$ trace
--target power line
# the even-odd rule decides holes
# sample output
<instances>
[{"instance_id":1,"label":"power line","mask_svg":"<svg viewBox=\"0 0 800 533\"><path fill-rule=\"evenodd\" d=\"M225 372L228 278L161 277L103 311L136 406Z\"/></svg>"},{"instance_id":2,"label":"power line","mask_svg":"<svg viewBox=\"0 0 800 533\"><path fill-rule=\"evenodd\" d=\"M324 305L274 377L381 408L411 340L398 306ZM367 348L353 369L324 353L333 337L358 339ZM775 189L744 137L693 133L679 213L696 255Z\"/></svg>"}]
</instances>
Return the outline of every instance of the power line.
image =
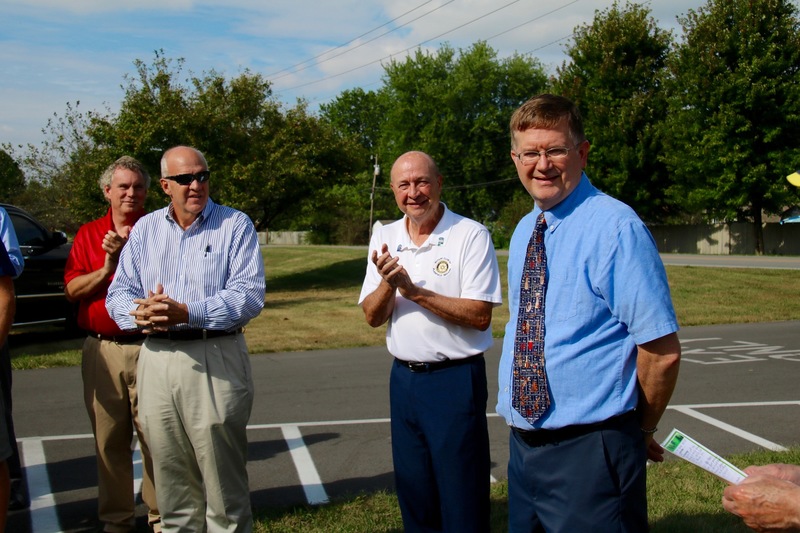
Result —
<instances>
[{"instance_id":1,"label":"power line","mask_svg":"<svg viewBox=\"0 0 800 533\"><path fill-rule=\"evenodd\" d=\"M496 34L485 39L487 42L493 39L552 14L573 4L581 0L574 0L556 9L555 9L527 21L502 32ZM277 93L295 89L337 77L354 71L391 57L387 55L387 58L383 58L355 68L342 73L331 76L317 81L294 87L275 91ZM533 53L565 40L574 36L575 31L565 36L535 48L525 53L526 56ZM381 80L380 79L369 83L361 84L362 87L378 84ZM414 46L403 51L407 51L417 47ZM422 42L427 42L437 37ZM454 28L453 31L460 28Z\"/></svg>"},{"instance_id":2,"label":"power line","mask_svg":"<svg viewBox=\"0 0 800 533\"><path fill-rule=\"evenodd\" d=\"M443 4L429 11L394 28L361 43L353 47L319 61L316 65L324 63L357 49L378 39L388 34L398 30L438 10L455 1L456 0L448 0ZM301 63L295 66L303 65L310 62L328 53L350 44L362 37L371 33L377 29L393 22L424 5L424 4L409 11L377 28L365 33L349 42L327 51L315 57ZM273 78L273 81L304 70L312 67L314 65L307 65L307 66L293 70L281 76ZM290 69L285 69L279 72L283 72Z\"/></svg>"},{"instance_id":3,"label":"power line","mask_svg":"<svg viewBox=\"0 0 800 533\"><path fill-rule=\"evenodd\" d=\"M521 27L541 19L545 17L563 9L581 0L573 0L573 1L563 5L548 12L544 13L525 22L501 32L494 35L484 40L488 41L495 38L515 30Z\"/></svg>"},{"instance_id":4,"label":"power line","mask_svg":"<svg viewBox=\"0 0 800 533\"><path fill-rule=\"evenodd\" d=\"M328 53L348 45L365 36L393 22L414 11L431 2L433 0L427 0L418 6L387 22L363 33L347 42L325 51L318 55L289 67L280 70L265 76L270 78L276 75L293 69L304 64L315 60L323 56Z\"/></svg>"},{"instance_id":5,"label":"power line","mask_svg":"<svg viewBox=\"0 0 800 533\"><path fill-rule=\"evenodd\" d=\"M402 54L414 49L418 48L424 44L437 39L482 19L514 4L521 0L512 0L512 1L498 8L438 35L430 38L412 46L384 57L333 75L313 81L302 84L296 86L275 91L276 93L280 93L301 88L323 82L361 69L376 63L379 63L385 60L390 59L394 56Z\"/></svg>"}]
</instances>

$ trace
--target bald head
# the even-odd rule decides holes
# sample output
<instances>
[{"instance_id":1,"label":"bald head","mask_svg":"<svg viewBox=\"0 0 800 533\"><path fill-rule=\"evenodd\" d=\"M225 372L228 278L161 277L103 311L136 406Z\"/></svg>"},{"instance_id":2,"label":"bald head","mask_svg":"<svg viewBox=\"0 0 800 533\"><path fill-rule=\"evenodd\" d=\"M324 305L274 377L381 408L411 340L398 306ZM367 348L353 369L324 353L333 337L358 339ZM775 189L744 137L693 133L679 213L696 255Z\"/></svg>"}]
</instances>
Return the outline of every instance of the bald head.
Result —
<instances>
[{"instance_id":1,"label":"bald head","mask_svg":"<svg viewBox=\"0 0 800 533\"><path fill-rule=\"evenodd\" d=\"M409 151L397 158L391 169L391 176L394 176L396 168L406 165L412 165L418 168L426 167L432 175L441 176L439 169L432 157L421 151Z\"/></svg>"}]
</instances>

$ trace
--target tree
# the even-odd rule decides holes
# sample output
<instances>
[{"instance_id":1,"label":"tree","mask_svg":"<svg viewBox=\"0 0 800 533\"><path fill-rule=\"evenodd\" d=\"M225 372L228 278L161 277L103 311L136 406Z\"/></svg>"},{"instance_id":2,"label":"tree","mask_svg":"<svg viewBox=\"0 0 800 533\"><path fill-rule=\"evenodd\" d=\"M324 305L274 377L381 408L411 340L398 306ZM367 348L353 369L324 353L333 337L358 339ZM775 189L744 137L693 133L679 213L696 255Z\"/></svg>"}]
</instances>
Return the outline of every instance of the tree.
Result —
<instances>
[{"instance_id":1,"label":"tree","mask_svg":"<svg viewBox=\"0 0 800 533\"><path fill-rule=\"evenodd\" d=\"M334 129L342 134L354 137L355 141L371 155L379 148L380 137L387 106L384 99L376 92L356 88L344 91L329 103L320 105L321 116L331 124Z\"/></svg>"},{"instance_id":2,"label":"tree","mask_svg":"<svg viewBox=\"0 0 800 533\"><path fill-rule=\"evenodd\" d=\"M93 155L96 148L86 133L92 119L103 116L99 111L90 111L85 113L80 110L80 101L73 104L68 103L64 115L54 114L42 130L46 137L40 146L31 145L14 147L4 143L3 148L17 161L26 178L25 190L16 198L17 204L29 211L47 226L69 232L76 231L89 212L93 217L97 211L96 206L105 200L96 183L106 160ZM92 179L95 186L89 190L75 185Z\"/></svg>"},{"instance_id":3,"label":"tree","mask_svg":"<svg viewBox=\"0 0 800 533\"><path fill-rule=\"evenodd\" d=\"M531 57L517 55L498 61L495 51L483 42L478 42L467 50L457 52L445 45L435 53L426 53L420 50L403 61L393 61L385 67L384 86L379 91L387 101L380 142L381 161L391 162L404 152L411 150L424 150L436 160L445 178L443 199L452 210L486 223L494 219L518 185L514 168L509 160L510 144L508 122L514 109L547 86L547 78L539 62Z\"/></svg>"},{"instance_id":4,"label":"tree","mask_svg":"<svg viewBox=\"0 0 800 533\"><path fill-rule=\"evenodd\" d=\"M669 192L675 202L683 203L688 211L702 214L708 220L750 220L754 225L756 253L764 253L762 212L777 214L785 206L791 193L784 177L796 169L800 160L797 140L800 136L800 33L796 6L788 0L711 0L704 6L680 19L684 32L684 41L679 45L670 61L669 112L665 127L665 161L671 169L675 182Z\"/></svg>"},{"instance_id":5,"label":"tree","mask_svg":"<svg viewBox=\"0 0 800 533\"><path fill-rule=\"evenodd\" d=\"M559 69L555 90L573 99L578 105L584 118L587 136L592 144L589 162L589 175L595 185L609 194L632 206L643 219L652 222L664 221L672 211L666 200L666 193L670 180L664 163L659 160L662 148L658 125L666 117L666 99L662 84L667 56L672 42L671 34L659 28L647 8L634 4L620 9L616 1L611 8L596 13L593 22L576 29L572 45L566 49L571 63L564 63Z\"/></svg>"},{"instance_id":6,"label":"tree","mask_svg":"<svg viewBox=\"0 0 800 533\"><path fill-rule=\"evenodd\" d=\"M41 150L30 146L27 162L45 184L58 187L65 194L64 203L76 221L86 221L103 213L107 206L96 181L108 164L124 154L136 157L150 170L155 182L147 201L150 208L165 205L168 199L157 190L161 156L167 148L180 144L192 145L204 152L212 172L211 193L215 200L247 212L259 230L266 229L273 222L296 212L321 189L338 180L347 181L352 170L357 169L360 155L351 142L336 135L331 127L316 117L309 115L303 102L287 110L273 98L269 82L259 75L246 71L229 80L214 71L182 79L183 60L170 60L158 51L152 64L136 60L137 75L125 78L125 95L118 114L91 112L85 115L68 108L67 114L50 125L50 137Z\"/></svg>"},{"instance_id":7,"label":"tree","mask_svg":"<svg viewBox=\"0 0 800 533\"><path fill-rule=\"evenodd\" d=\"M4 150L0 150L0 202L9 203L14 203L14 199L24 191L25 185L25 178L24 174L15 160Z\"/></svg>"}]
</instances>

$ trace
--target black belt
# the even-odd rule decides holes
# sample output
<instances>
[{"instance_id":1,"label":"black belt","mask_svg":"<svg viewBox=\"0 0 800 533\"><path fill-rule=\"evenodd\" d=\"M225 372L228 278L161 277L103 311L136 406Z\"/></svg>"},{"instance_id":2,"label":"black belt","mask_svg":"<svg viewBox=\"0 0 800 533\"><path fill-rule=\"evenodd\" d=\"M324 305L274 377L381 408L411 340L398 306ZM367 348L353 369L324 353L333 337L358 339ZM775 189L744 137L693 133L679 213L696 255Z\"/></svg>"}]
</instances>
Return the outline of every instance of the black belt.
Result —
<instances>
[{"instance_id":1,"label":"black belt","mask_svg":"<svg viewBox=\"0 0 800 533\"><path fill-rule=\"evenodd\" d=\"M210 339L211 338L234 335L243 332L242 327L233 331L197 329L177 330L173 330L162 332L155 332L148 335L150 338L186 341Z\"/></svg>"},{"instance_id":2,"label":"black belt","mask_svg":"<svg viewBox=\"0 0 800 533\"><path fill-rule=\"evenodd\" d=\"M120 344L127 344L139 342L145 339L146 335L138 333L126 335L115 335L111 336L89 331L87 331L88 336L95 338L102 341L108 341Z\"/></svg>"},{"instance_id":3,"label":"black belt","mask_svg":"<svg viewBox=\"0 0 800 533\"><path fill-rule=\"evenodd\" d=\"M595 431L619 427L623 425L636 415L636 411L632 410L620 415L615 416L600 422L590 424L566 426L561 428L552 429L524 430L517 428L511 428L528 446L534 447L561 442L587 434Z\"/></svg>"},{"instance_id":4,"label":"black belt","mask_svg":"<svg viewBox=\"0 0 800 533\"><path fill-rule=\"evenodd\" d=\"M402 366L408 368L411 372L418 373L430 372L441 369L456 366L463 364L474 362L475 360L483 357L483 353L480 353L466 358L456 359L450 359L433 362L426 362L408 361L395 358L395 361Z\"/></svg>"}]
</instances>

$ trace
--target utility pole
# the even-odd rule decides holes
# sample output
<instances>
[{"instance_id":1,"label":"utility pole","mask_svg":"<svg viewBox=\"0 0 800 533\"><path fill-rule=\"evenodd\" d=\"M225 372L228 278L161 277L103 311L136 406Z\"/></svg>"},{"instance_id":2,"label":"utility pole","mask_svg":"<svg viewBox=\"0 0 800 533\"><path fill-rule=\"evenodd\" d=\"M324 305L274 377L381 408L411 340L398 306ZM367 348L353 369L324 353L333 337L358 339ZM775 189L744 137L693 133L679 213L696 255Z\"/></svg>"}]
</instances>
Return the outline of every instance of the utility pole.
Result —
<instances>
[{"instance_id":1,"label":"utility pole","mask_svg":"<svg viewBox=\"0 0 800 533\"><path fill-rule=\"evenodd\" d=\"M371 206L370 207L369 237L371 241L373 226L374 199L377 178L380 173L380 166L378 163L378 155L373 155L374 163L374 168L372 186L370 197Z\"/></svg>"}]
</instances>

